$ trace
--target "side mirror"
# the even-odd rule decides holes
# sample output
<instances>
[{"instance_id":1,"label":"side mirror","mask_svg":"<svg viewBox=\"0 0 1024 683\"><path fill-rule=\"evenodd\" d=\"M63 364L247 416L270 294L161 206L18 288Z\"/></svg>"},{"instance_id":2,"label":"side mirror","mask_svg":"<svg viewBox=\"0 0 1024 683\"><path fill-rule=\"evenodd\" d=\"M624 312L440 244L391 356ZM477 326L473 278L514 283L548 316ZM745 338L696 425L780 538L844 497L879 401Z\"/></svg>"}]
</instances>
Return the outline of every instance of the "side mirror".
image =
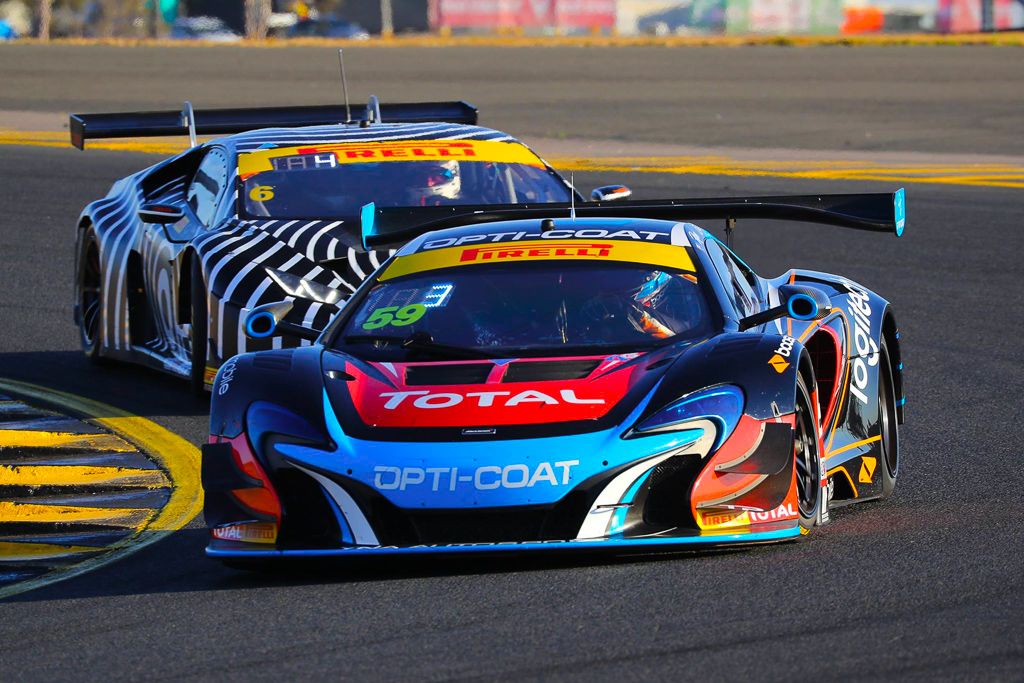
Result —
<instances>
[{"instance_id":1,"label":"side mirror","mask_svg":"<svg viewBox=\"0 0 1024 683\"><path fill-rule=\"evenodd\" d=\"M170 205L155 203L148 203L143 205L138 211L138 215L139 219L146 223L165 225L175 223L183 219L185 215L182 208Z\"/></svg>"},{"instance_id":2,"label":"side mirror","mask_svg":"<svg viewBox=\"0 0 1024 683\"><path fill-rule=\"evenodd\" d=\"M253 339L261 339L276 336L290 336L313 341L319 338L321 331L284 321L285 316L293 309L293 301L282 301L262 305L248 311L245 317L244 330L247 336Z\"/></svg>"},{"instance_id":3,"label":"side mirror","mask_svg":"<svg viewBox=\"0 0 1024 683\"><path fill-rule=\"evenodd\" d=\"M819 289L800 285L781 285L778 290L782 304L739 320L739 327L741 331L784 317L805 321L821 319L828 315L832 308L829 298Z\"/></svg>"},{"instance_id":4,"label":"side mirror","mask_svg":"<svg viewBox=\"0 0 1024 683\"><path fill-rule=\"evenodd\" d=\"M592 201L611 201L627 199L632 195L632 191L628 187L621 185L609 185L596 188L592 191L590 196Z\"/></svg>"}]
</instances>

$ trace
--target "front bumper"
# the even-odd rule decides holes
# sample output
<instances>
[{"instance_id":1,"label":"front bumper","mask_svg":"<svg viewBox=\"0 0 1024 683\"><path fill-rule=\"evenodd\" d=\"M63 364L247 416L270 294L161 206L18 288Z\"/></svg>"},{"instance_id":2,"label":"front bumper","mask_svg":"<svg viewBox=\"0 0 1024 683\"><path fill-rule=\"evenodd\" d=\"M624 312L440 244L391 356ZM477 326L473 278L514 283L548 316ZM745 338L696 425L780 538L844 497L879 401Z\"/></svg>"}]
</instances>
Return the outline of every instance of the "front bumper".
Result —
<instances>
[{"instance_id":1,"label":"front bumper","mask_svg":"<svg viewBox=\"0 0 1024 683\"><path fill-rule=\"evenodd\" d=\"M579 539L570 540L479 543L431 544L402 546L351 546L336 548L296 549L278 549L220 545L206 548L207 557L218 559L324 558L373 556L516 553L536 553L566 551L606 551L611 552L684 550L739 545L773 543L794 540L802 535L802 527L797 523L765 526L757 531L707 532L673 536L667 535L633 538Z\"/></svg>"}]
</instances>

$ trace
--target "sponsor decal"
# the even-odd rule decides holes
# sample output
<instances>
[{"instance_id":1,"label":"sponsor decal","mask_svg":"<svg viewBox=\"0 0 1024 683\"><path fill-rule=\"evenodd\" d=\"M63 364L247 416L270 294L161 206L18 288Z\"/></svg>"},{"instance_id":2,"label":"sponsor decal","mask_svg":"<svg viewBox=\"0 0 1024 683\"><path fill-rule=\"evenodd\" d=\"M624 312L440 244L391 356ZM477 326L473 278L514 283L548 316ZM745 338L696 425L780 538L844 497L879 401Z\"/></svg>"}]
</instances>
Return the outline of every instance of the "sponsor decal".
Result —
<instances>
[{"instance_id":1,"label":"sponsor decal","mask_svg":"<svg viewBox=\"0 0 1024 683\"><path fill-rule=\"evenodd\" d=\"M475 247L462 250L460 262L511 260L514 259L532 259L547 256L559 256L567 258L584 257L602 258L609 256L614 245L610 243L567 242L529 248L517 248L506 246Z\"/></svg>"},{"instance_id":2,"label":"sponsor decal","mask_svg":"<svg viewBox=\"0 0 1024 683\"><path fill-rule=\"evenodd\" d=\"M552 462L540 462L535 467L525 464L487 465L468 470L461 470L456 467L403 467L379 465L374 468L374 486L380 490L396 490L405 491L410 489L454 492L461 487L469 487L478 491L530 488L541 485L558 487L567 485L571 482L572 468L580 464L578 459Z\"/></svg>"},{"instance_id":3,"label":"sponsor decal","mask_svg":"<svg viewBox=\"0 0 1024 683\"><path fill-rule=\"evenodd\" d=\"M870 484L872 482L874 473L877 465L877 458L867 456L863 456L861 460L861 466L859 472L858 479L859 483L866 483Z\"/></svg>"},{"instance_id":4,"label":"sponsor decal","mask_svg":"<svg viewBox=\"0 0 1024 683\"><path fill-rule=\"evenodd\" d=\"M766 511L740 510L718 510L701 514L701 524L703 528L733 527L757 523L776 522L798 518L798 514L792 503L786 503L774 509Z\"/></svg>"},{"instance_id":5,"label":"sponsor decal","mask_svg":"<svg viewBox=\"0 0 1024 683\"><path fill-rule=\"evenodd\" d=\"M790 362L786 360L791 354L793 346L796 341L792 336L784 336L781 341L779 347L774 351L774 355L769 359L768 363L777 373L782 374L790 367Z\"/></svg>"},{"instance_id":6,"label":"sponsor decal","mask_svg":"<svg viewBox=\"0 0 1024 683\"><path fill-rule=\"evenodd\" d=\"M439 409L450 408L461 404L465 401L475 402L475 408L507 408L533 404L556 405L565 404L588 405L603 405L606 401L602 398L578 398L573 389L562 389L556 396L537 390L527 390L515 393L508 391L480 391L463 393L445 392L435 393L425 390L386 392L379 394L380 399L387 399L383 406L387 410L395 410L402 406L407 399L415 397L408 405L421 409Z\"/></svg>"},{"instance_id":7,"label":"sponsor decal","mask_svg":"<svg viewBox=\"0 0 1024 683\"><path fill-rule=\"evenodd\" d=\"M654 242L617 240L599 241L595 236L583 235L589 231L580 230L573 236L593 241L577 242L573 240L551 241L547 238L519 242L514 245L481 245L472 240L463 245L454 245L398 256L378 278L382 281L411 274L458 266L484 265L499 262L523 262L569 260L576 261L625 262L696 272L688 251L685 247ZM482 241L490 235L469 235ZM456 238L448 238L437 242L446 242ZM589 232L607 232L602 229Z\"/></svg>"},{"instance_id":8,"label":"sponsor decal","mask_svg":"<svg viewBox=\"0 0 1024 683\"><path fill-rule=\"evenodd\" d=\"M330 169L347 164L457 160L462 161L519 164L544 168L543 162L529 149L516 142L445 140L398 140L398 141L331 143L315 145L292 146L248 152L239 155L238 166L239 174L243 180L267 171L310 171Z\"/></svg>"},{"instance_id":9,"label":"sponsor decal","mask_svg":"<svg viewBox=\"0 0 1024 683\"><path fill-rule=\"evenodd\" d=\"M228 525L212 528L212 536L217 539L231 541L254 543L272 544L276 542L278 530L276 524L270 523L252 522Z\"/></svg>"},{"instance_id":10,"label":"sponsor decal","mask_svg":"<svg viewBox=\"0 0 1024 683\"><path fill-rule=\"evenodd\" d=\"M847 280L847 285L851 291L847 298L847 310L850 317L852 344L856 356L852 358L850 391L862 404L868 404L866 392L869 380L868 368L876 366L878 362L878 346L871 336L871 320L872 312L869 302L869 294Z\"/></svg>"},{"instance_id":11,"label":"sponsor decal","mask_svg":"<svg viewBox=\"0 0 1024 683\"><path fill-rule=\"evenodd\" d=\"M652 231L641 231L629 229L618 230L614 229L585 228L583 229L553 229L542 233L522 231L464 235L460 237L445 238L427 241L419 248L424 251L473 243L498 243L517 242L525 240L605 239L655 242L659 240L666 241L669 237L668 233Z\"/></svg>"},{"instance_id":12,"label":"sponsor decal","mask_svg":"<svg viewBox=\"0 0 1024 683\"><path fill-rule=\"evenodd\" d=\"M715 527L727 525L736 522L741 523L745 520L739 520L745 513L741 511L726 511L722 512L702 513L702 523L704 527Z\"/></svg>"},{"instance_id":13,"label":"sponsor decal","mask_svg":"<svg viewBox=\"0 0 1024 683\"><path fill-rule=\"evenodd\" d=\"M369 374L354 364L348 364L345 369L355 379L346 383L353 405L363 423L372 428L456 427L461 430L476 428L492 429L506 425L521 425L555 423L601 419L627 393L641 367L635 364L616 363L605 357L570 357L570 360L593 360L598 367L584 379L501 382L502 368L509 363L545 363L555 359L496 361L488 376L491 381L464 384L406 385L402 382L407 369L421 364L396 364L376 362L370 364L379 371ZM482 361L451 361L453 369L466 362L477 363Z\"/></svg>"},{"instance_id":14,"label":"sponsor decal","mask_svg":"<svg viewBox=\"0 0 1024 683\"><path fill-rule=\"evenodd\" d=\"M364 330L375 330L389 325L394 326L407 326L413 324L423 317L427 310L427 306L423 304L411 304L403 307L395 306L380 307L373 310L367 319L361 326Z\"/></svg>"},{"instance_id":15,"label":"sponsor decal","mask_svg":"<svg viewBox=\"0 0 1024 683\"><path fill-rule=\"evenodd\" d=\"M217 394L223 396L230 390L230 384L233 379L237 369L237 357L232 357L228 362L223 365L218 375L219 379L216 388Z\"/></svg>"},{"instance_id":16,"label":"sponsor decal","mask_svg":"<svg viewBox=\"0 0 1024 683\"><path fill-rule=\"evenodd\" d=\"M795 509L792 503L786 503L772 510L764 512L756 512L752 511L748 513L751 523L771 522L782 521L797 518L798 514Z\"/></svg>"}]
</instances>

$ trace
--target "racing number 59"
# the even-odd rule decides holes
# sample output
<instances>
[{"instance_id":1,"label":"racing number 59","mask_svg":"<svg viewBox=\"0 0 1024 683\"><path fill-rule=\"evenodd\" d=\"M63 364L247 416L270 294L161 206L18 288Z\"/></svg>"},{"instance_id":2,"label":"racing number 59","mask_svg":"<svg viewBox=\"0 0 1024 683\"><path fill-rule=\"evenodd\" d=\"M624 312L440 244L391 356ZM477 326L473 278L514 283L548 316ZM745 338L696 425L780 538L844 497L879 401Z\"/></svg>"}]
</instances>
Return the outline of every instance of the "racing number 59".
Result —
<instances>
[{"instance_id":1,"label":"racing number 59","mask_svg":"<svg viewBox=\"0 0 1024 683\"><path fill-rule=\"evenodd\" d=\"M378 329L389 325L398 326L406 326L415 323L426 313L426 307L422 304L412 304L402 307L392 306L375 309L361 327L366 330Z\"/></svg>"}]
</instances>

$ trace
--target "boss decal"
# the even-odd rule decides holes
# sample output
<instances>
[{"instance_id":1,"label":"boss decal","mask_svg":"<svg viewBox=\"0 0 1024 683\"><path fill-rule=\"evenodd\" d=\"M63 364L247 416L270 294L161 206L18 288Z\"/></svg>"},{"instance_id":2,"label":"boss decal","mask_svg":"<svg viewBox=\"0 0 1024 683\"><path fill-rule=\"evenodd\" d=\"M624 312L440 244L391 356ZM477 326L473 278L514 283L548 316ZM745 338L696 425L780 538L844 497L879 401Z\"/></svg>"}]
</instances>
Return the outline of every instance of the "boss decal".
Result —
<instances>
[{"instance_id":1,"label":"boss decal","mask_svg":"<svg viewBox=\"0 0 1024 683\"><path fill-rule=\"evenodd\" d=\"M405 490L456 491L460 486L470 487L479 491L530 488L540 485L553 486L564 486L569 484L573 467L579 465L578 459L552 462L539 462L535 468L525 464L512 464L504 466L488 465L462 471L457 467L403 467L379 465L374 468L374 486L380 490Z\"/></svg>"},{"instance_id":2,"label":"boss decal","mask_svg":"<svg viewBox=\"0 0 1024 683\"><path fill-rule=\"evenodd\" d=\"M793 346L796 341L792 336L784 336L781 341L779 347L774 351L774 355L769 359L768 363L777 373L782 374L789 368L791 363L787 360L791 354Z\"/></svg>"}]
</instances>

